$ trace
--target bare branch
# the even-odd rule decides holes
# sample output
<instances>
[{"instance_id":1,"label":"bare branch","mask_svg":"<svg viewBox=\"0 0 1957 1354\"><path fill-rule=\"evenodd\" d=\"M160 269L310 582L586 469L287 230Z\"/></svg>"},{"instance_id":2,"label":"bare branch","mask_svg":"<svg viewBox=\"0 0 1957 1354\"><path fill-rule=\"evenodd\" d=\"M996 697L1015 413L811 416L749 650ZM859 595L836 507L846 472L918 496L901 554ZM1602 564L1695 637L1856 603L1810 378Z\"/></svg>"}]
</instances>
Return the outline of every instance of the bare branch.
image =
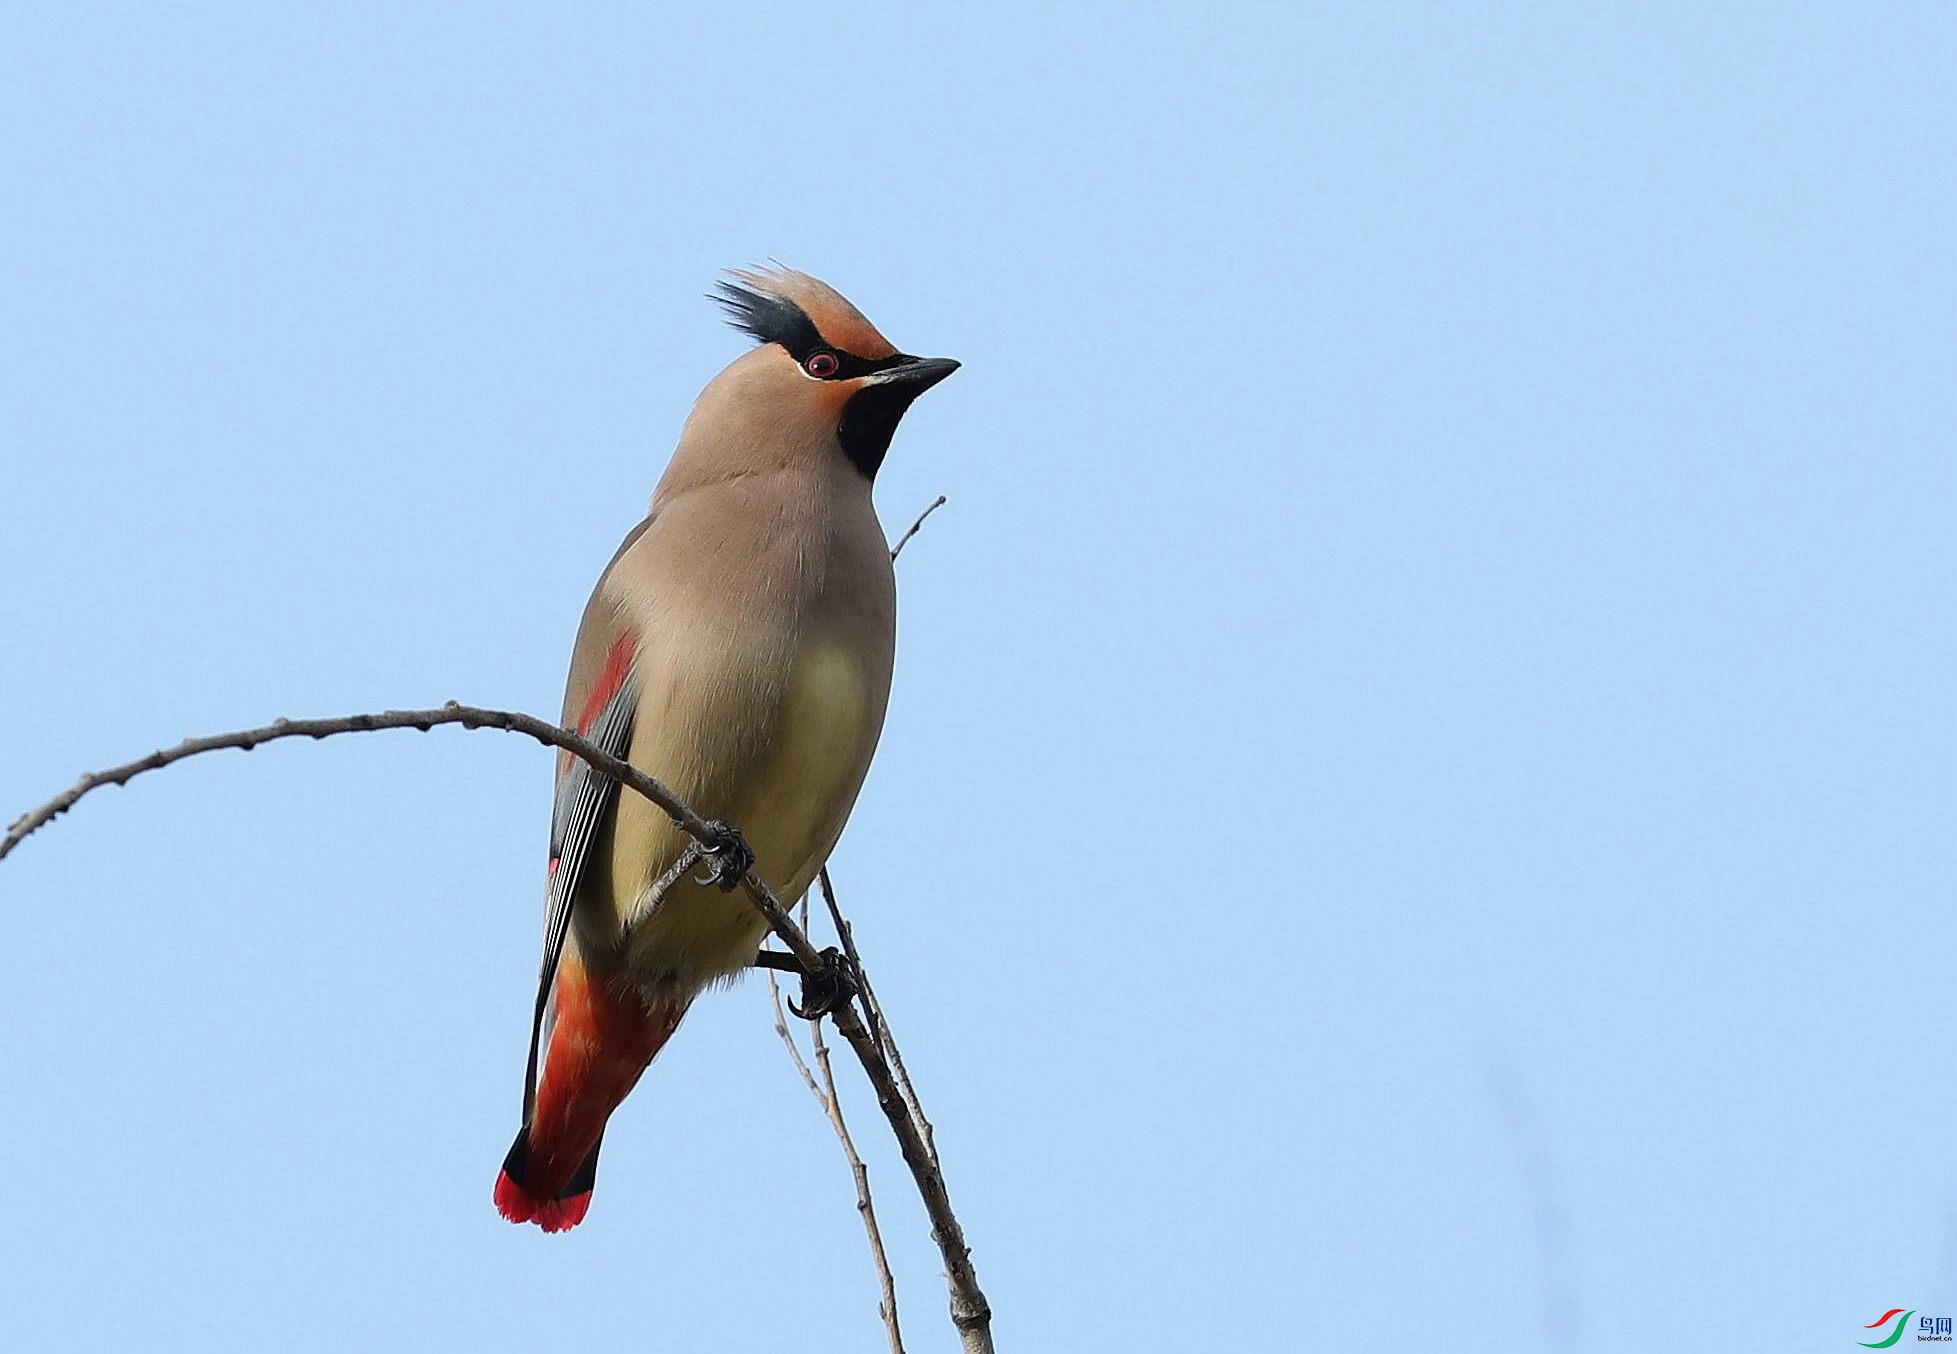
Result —
<instances>
[{"instance_id":1,"label":"bare branch","mask_svg":"<svg viewBox=\"0 0 1957 1354\"><path fill-rule=\"evenodd\" d=\"M933 1127L923 1112L899 1050L854 943L852 925L842 916L826 865L819 873L819 883L824 900L862 990L862 1001L872 1034L892 1066L893 1076L907 1109L917 1126L926 1149L934 1165L938 1164Z\"/></svg>"},{"instance_id":2,"label":"bare branch","mask_svg":"<svg viewBox=\"0 0 1957 1354\"><path fill-rule=\"evenodd\" d=\"M826 1043L822 1037L819 1019L811 1024L812 1043L822 1071L822 1083L819 1087L788 1027L779 987L772 970L766 973L776 1032L786 1047L798 1073L834 1128L855 1182L858 1211L864 1225L880 1287L879 1315L885 1326L893 1354L905 1354L898 1320L895 1285L877 1221L867 1169L856 1149L843 1116ZM808 906L805 896L801 906L800 924L807 930Z\"/></svg>"},{"instance_id":3,"label":"bare branch","mask_svg":"<svg viewBox=\"0 0 1957 1354\"><path fill-rule=\"evenodd\" d=\"M229 749L248 751L264 743L297 736L319 739L340 734L391 729L427 730L448 724L520 733L571 754L656 804L709 855L721 846L721 834L662 783L569 730L527 714L449 703L439 708L303 720L281 719L268 726L192 739L124 764L84 775L73 787L16 819L0 842L0 859L100 786L125 784L136 776L208 752ZM953 1212L936 1157L912 1113L887 1060L852 1004L843 1004L830 1017L862 1065L913 1175L945 1263L952 1318L966 1354L991 1354L990 1309L978 1285L962 1229ZM768 887L750 869L740 882L750 900L807 974L820 974L825 960Z\"/></svg>"},{"instance_id":4,"label":"bare branch","mask_svg":"<svg viewBox=\"0 0 1957 1354\"><path fill-rule=\"evenodd\" d=\"M945 1262L953 1323L960 1333L964 1354L992 1354L990 1307L978 1285L962 1229L952 1209L941 1170L903 1100L887 1061L881 1056L852 1003L840 1007L831 1014L839 1033L851 1046L876 1092L878 1104L897 1139L932 1224L932 1234Z\"/></svg>"},{"instance_id":5,"label":"bare branch","mask_svg":"<svg viewBox=\"0 0 1957 1354\"><path fill-rule=\"evenodd\" d=\"M893 563L896 559L909 541L919 530L928 516L947 502L947 497L941 494L921 512L908 529L891 548L890 553Z\"/></svg>"},{"instance_id":6,"label":"bare branch","mask_svg":"<svg viewBox=\"0 0 1957 1354\"><path fill-rule=\"evenodd\" d=\"M229 749L249 751L262 744L284 738L304 736L319 739L339 734L392 729L429 730L438 725L460 724L469 729L488 728L524 734L572 754L652 801L699 843L711 850L717 840L709 824L680 800L667 786L572 732L528 714L464 706L452 701L437 709L399 711L305 720L279 719L269 726L191 739L139 759L84 776L68 790L16 819L0 842L0 860L28 836L71 808L88 793L102 785L123 785L135 776L207 752Z\"/></svg>"},{"instance_id":7,"label":"bare branch","mask_svg":"<svg viewBox=\"0 0 1957 1354\"><path fill-rule=\"evenodd\" d=\"M885 1254L871 1197L867 1170L850 1137L840 1104L828 1048L821 1031L821 1020L811 1023L811 1037L823 1085L822 1099L829 1119L835 1130L849 1164L857 1188L858 1206L870 1243L878 1272L882 1295L878 1311L884 1319L893 1354L904 1354L898 1322L894 1281Z\"/></svg>"},{"instance_id":8,"label":"bare branch","mask_svg":"<svg viewBox=\"0 0 1957 1354\"><path fill-rule=\"evenodd\" d=\"M823 1094L789 1029L778 983L772 970L766 972L766 979L774 1012L776 1032L785 1044L795 1068L808 1090L820 1103L823 1099Z\"/></svg>"}]
</instances>

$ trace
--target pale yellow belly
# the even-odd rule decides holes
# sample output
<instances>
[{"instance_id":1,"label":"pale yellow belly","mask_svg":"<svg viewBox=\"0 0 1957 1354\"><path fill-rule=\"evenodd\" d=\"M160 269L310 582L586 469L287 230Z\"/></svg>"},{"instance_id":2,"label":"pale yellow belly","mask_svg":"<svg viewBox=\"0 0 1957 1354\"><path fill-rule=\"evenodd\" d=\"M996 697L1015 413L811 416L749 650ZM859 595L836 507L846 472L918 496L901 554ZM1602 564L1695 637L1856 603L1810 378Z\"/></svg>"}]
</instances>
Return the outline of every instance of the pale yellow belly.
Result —
<instances>
[{"instance_id":1,"label":"pale yellow belly","mask_svg":"<svg viewBox=\"0 0 1957 1354\"><path fill-rule=\"evenodd\" d=\"M642 731L634 740L632 761L666 782L699 811L739 826L756 855L756 871L785 903L792 903L810 884L840 834L874 750L883 711L873 707L872 680L859 660L838 643L817 643L803 650L776 696L733 709L724 691L692 713L665 691L647 690L641 704ZM746 968L767 930L742 891L724 892L687 881L676 885L655 912L625 932L636 911L643 912L646 892L684 848L685 839L654 806L629 792L621 796L612 840L608 885L579 919L581 947L609 927L623 968L643 987L691 992Z\"/></svg>"}]
</instances>

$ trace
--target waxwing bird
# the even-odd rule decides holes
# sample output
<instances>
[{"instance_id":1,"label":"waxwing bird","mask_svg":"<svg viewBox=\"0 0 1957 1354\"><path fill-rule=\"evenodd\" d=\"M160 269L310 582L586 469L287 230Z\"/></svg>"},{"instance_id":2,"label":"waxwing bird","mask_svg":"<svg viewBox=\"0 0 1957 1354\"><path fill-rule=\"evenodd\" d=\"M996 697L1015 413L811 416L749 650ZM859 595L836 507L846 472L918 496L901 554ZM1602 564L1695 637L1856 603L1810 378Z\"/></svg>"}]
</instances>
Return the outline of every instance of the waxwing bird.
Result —
<instances>
[{"instance_id":1,"label":"waxwing bird","mask_svg":"<svg viewBox=\"0 0 1957 1354\"><path fill-rule=\"evenodd\" d=\"M587 604L571 661L562 722L667 784L701 815L742 828L756 871L787 901L804 894L837 841L868 769L885 714L894 653L895 586L888 546L872 504L872 483L904 411L959 363L900 354L848 301L821 281L789 269L735 271L716 291L733 324L759 342L709 383L690 412L646 518L625 537ZM521 1126L494 1188L503 1216L559 1232L587 1215L604 1126L704 988L735 976L753 961L767 926L745 898L688 869L655 908L651 891L691 843L656 807L564 753L558 758L546 901L545 952L533 1022Z\"/></svg>"}]
</instances>

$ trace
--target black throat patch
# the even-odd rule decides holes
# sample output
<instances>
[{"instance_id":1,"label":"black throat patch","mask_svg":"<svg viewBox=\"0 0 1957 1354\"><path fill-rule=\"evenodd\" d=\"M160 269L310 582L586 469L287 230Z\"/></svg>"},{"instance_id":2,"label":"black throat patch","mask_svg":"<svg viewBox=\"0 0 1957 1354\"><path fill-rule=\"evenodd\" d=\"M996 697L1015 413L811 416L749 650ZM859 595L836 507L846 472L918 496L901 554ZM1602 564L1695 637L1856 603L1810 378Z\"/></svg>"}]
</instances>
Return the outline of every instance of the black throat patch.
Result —
<instances>
[{"instance_id":1,"label":"black throat patch","mask_svg":"<svg viewBox=\"0 0 1957 1354\"><path fill-rule=\"evenodd\" d=\"M894 383L867 385L846 403L838 430L838 438L845 456L868 479L873 480L885 457L901 419L920 391L912 386Z\"/></svg>"}]
</instances>

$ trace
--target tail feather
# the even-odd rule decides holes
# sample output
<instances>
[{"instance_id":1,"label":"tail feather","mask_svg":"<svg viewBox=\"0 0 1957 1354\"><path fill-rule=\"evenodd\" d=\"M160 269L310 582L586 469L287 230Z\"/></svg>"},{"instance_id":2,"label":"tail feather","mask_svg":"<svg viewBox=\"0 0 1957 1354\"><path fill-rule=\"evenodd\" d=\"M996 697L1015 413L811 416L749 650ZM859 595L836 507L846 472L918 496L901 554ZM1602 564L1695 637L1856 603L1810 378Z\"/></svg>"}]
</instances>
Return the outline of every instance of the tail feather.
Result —
<instances>
[{"instance_id":1,"label":"tail feather","mask_svg":"<svg viewBox=\"0 0 1957 1354\"><path fill-rule=\"evenodd\" d=\"M493 1195L499 1212L513 1223L534 1222L547 1231L563 1231L582 1221L588 1211L601 1141L609 1115L633 1088L642 1072L677 1027L687 1005L681 1001L645 1002L634 990L612 991L607 984L593 981L569 953L557 973L555 1019L530 1121L520 1130L506 1158Z\"/></svg>"},{"instance_id":2,"label":"tail feather","mask_svg":"<svg viewBox=\"0 0 1957 1354\"><path fill-rule=\"evenodd\" d=\"M566 1185L555 1196L543 1196L534 1191L528 1183L529 1132L525 1129L519 1131L498 1177L495 1192L495 1203L502 1216L514 1223L534 1222L547 1232L566 1231L582 1221L589 1210L602 1140L592 1148Z\"/></svg>"}]
</instances>

